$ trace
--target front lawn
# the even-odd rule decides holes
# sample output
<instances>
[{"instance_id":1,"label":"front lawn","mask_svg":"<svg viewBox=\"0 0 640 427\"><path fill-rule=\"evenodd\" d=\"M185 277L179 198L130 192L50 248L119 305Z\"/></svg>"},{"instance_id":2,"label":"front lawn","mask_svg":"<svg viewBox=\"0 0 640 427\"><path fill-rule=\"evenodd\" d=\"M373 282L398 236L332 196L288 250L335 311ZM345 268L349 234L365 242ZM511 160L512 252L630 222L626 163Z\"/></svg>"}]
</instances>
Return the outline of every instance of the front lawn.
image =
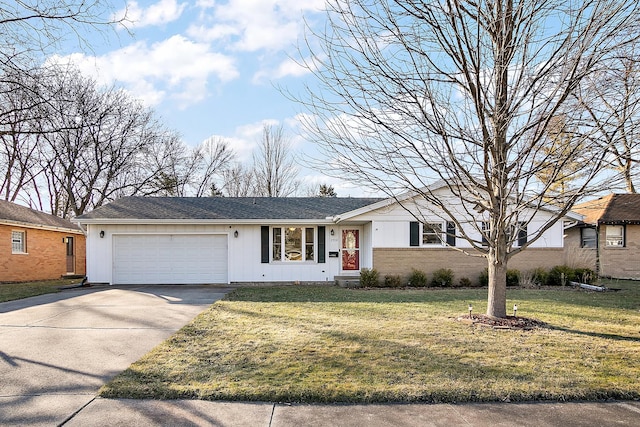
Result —
<instances>
[{"instance_id":1,"label":"front lawn","mask_svg":"<svg viewBox=\"0 0 640 427\"><path fill-rule=\"evenodd\" d=\"M532 330L499 330L469 325L455 319L466 313L470 302L476 314L486 311L486 289L457 289L363 290L332 287L274 287L238 289L211 307L100 390L103 397L156 398L299 402L435 402L630 399L640 399L640 283L621 282L610 285L624 288L618 292L595 293L570 289L509 289L508 308L518 303L518 315L547 322L548 327Z\"/></svg>"},{"instance_id":2,"label":"front lawn","mask_svg":"<svg viewBox=\"0 0 640 427\"><path fill-rule=\"evenodd\" d=\"M75 283L79 283L81 279L61 279L44 281L40 281L16 283L0 283L0 302L11 301L44 294L59 292L61 287L68 286Z\"/></svg>"}]
</instances>

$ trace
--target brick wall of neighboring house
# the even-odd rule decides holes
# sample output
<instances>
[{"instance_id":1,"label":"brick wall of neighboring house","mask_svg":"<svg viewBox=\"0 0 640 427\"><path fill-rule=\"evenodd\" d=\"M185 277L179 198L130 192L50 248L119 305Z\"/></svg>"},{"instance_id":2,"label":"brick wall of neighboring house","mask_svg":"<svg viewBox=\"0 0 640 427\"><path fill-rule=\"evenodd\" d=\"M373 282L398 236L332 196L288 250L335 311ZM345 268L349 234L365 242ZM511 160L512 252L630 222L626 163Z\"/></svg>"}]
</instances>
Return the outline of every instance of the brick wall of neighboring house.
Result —
<instances>
[{"instance_id":1,"label":"brick wall of neighboring house","mask_svg":"<svg viewBox=\"0 0 640 427\"><path fill-rule=\"evenodd\" d=\"M627 225L625 233L625 247L611 247L601 244L600 251L600 272L601 276L623 279L640 279L640 225ZM600 226L599 240L602 244L606 241L605 234L605 226Z\"/></svg>"},{"instance_id":2,"label":"brick wall of neighboring house","mask_svg":"<svg viewBox=\"0 0 640 427\"><path fill-rule=\"evenodd\" d=\"M427 249L405 248L375 248L373 252L373 266L379 273L381 278L387 275L398 275L405 277L409 275L413 268L424 271L430 278L433 271L442 268L451 268L455 274L454 281L458 281L464 277L470 279L473 283L477 283L480 275L487 266L486 258L470 256L456 250L447 248L431 248ZM549 269L554 266L564 264L564 248L530 248L515 256L509 262L509 269L517 269L521 271L531 270L540 267Z\"/></svg>"},{"instance_id":3,"label":"brick wall of neighboring house","mask_svg":"<svg viewBox=\"0 0 640 427\"><path fill-rule=\"evenodd\" d=\"M75 274L86 275L86 241L84 235L60 231L4 225L0 225L0 282L15 282L37 280L56 279L68 273L67 266L66 243L62 240L68 236L74 237L75 245ZM12 254L12 231L21 231L26 232L26 253Z\"/></svg>"},{"instance_id":4,"label":"brick wall of neighboring house","mask_svg":"<svg viewBox=\"0 0 640 427\"><path fill-rule=\"evenodd\" d=\"M567 265L573 268L588 268L596 272L596 257L597 253L595 248L581 248L581 229L576 227L565 230L565 237L564 241L565 247L565 259Z\"/></svg>"}]
</instances>

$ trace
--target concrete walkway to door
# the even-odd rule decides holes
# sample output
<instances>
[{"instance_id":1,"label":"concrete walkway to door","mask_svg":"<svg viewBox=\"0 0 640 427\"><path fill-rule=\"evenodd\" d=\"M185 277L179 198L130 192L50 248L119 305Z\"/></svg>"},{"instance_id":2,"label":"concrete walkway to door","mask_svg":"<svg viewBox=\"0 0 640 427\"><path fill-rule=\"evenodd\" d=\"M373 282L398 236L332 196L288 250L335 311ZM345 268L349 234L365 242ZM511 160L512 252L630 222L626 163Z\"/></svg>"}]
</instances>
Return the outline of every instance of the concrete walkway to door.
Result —
<instances>
[{"instance_id":1,"label":"concrete walkway to door","mask_svg":"<svg viewBox=\"0 0 640 427\"><path fill-rule=\"evenodd\" d=\"M161 286L97 287L81 288L0 304L0 425L12 425L49 426L62 424L94 399L100 387L192 319L211 304L225 295L230 289L221 287L184 285L180 286Z\"/></svg>"}]
</instances>

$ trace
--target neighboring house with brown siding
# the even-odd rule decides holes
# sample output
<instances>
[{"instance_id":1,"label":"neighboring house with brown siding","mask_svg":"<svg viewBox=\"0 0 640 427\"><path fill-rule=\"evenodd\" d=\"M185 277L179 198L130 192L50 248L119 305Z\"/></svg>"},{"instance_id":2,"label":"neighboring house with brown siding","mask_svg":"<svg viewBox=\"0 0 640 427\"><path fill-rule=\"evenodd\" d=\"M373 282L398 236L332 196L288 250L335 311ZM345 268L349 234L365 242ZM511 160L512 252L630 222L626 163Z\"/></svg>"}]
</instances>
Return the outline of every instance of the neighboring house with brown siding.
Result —
<instances>
[{"instance_id":1,"label":"neighboring house with brown siding","mask_svg":"<svg viewBox=\"0 0 640 427\"><path fill-rule=\"evenodd\" d=\"M584 220L567 231L566 245L567 257L577 259L581 259L585 265L597 271L600 276L623 279L640 279L640 194L611 194L601 198L576 205L572 210L584 216Z\"/></svg>"},{"instance_id":2,"label":"neighboring house with brown siding","mask_svg":"<svg viewBox=\"0 0 640 427\"><path fill-rule=\"evenodd\" d=\"M415 267L429 275L439 268L452 268L457 280L464 277L476 283L487 263L462 236L470 236L477 242L482 242L481 225L487 221L486 214L469 215L473 210L451 194L445 185L432 188L451 204L449 212L460 212L459 231L445 214L423 204L424 200L407 197L402 206L394 199L320 197L300 198L234 198L128 197L114 201L75 219L86 228L88 281L95 283L124 284L169 283L317 282L327 283L358 276L363 268L376 269L382 277L389 275L408 276ZM550 225L556 213L543 209L518 212L519 222L515 246L529 245L510 261L510 268L528 270L540 267L549 268L564 263L563 220ZM545 230L539 240L526 242L540 230ZM564 219L575 222L582 216L571 213ZM413 206L418 211L413 216L407 209Z\"/></svg>"},{"instance_id":3,"label":"neighboring house with brown siding","mask_svg":"<svg viewBox=\"0 0 640 427\"><path fill-rule=\"evenodd\" d=\"M0 282L17 282L39 280L56 279L66 275L75 275L84 276L86 271L86 263L85 252L86 245L84 233L77 225L58 217L0 199Z\"/></svg>"}]
</instances>

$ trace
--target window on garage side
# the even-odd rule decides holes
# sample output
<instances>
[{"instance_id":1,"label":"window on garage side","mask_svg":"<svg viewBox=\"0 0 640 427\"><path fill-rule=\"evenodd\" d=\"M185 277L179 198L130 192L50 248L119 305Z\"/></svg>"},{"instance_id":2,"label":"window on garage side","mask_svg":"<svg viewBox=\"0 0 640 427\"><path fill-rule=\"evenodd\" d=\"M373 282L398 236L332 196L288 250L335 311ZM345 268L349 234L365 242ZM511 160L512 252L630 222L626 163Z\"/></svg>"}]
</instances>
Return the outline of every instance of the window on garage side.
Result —
<instances>
[{"instance_id":1,"label":"window on garage side","mask_svg":"<svg viewBox=\"0 0 640 427\"><path fill-rule=\"evenodd\" d=\"M26 233L23 231L12 231L11 235L12 247L12 253L26 253Z\"/></svg>"},{"instance_id":2,"label":"window on garage side","mask_svg":"<svg viewBox=\"0 0 640 427\"><path fill-rule=\"evenodd\" d=\"M315 261L315 229L312 227L274 227L272 230L272 251L274 261L289 261L293 262L304 261Z\"/></svg>"}]
</instances>

